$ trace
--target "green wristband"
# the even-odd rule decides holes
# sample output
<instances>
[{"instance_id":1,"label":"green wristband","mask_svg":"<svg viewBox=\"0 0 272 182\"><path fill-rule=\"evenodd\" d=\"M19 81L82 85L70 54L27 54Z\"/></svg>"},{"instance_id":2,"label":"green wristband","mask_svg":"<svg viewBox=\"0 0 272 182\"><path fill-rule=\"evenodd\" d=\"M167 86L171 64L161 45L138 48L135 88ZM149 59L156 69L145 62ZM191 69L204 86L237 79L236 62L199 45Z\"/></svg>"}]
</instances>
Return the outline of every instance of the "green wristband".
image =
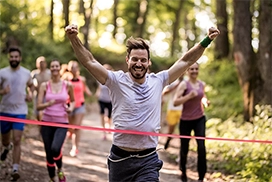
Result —
<instances>
[{"instance_id":1,"label":"green wristband","mask_svg":"<svg viewBox=\"0 0 272 182\"><path fill-rule=\"evenodd\" d=\"M207 46L212 42L212 38L211 40L207 35L200 43L202 47L207 48L205 47L209 47Z\"/></svg>"}]
</instances>

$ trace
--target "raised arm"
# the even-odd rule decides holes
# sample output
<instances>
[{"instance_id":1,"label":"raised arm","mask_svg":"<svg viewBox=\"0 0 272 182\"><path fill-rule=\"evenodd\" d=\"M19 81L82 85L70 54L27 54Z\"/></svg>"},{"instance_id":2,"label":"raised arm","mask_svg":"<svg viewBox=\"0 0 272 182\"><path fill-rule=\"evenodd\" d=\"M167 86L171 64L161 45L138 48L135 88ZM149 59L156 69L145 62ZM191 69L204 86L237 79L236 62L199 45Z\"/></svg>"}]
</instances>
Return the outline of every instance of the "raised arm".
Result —
<instances>
[{"instance_id":1,"label":"raised arm","mask_svg":"<svg viewBox=\"0 0 272 182\"><path fill-rule=\"evenodd\" d=\"M198 60L202 55L205 49L213 39L214 39L220 34L219 30L213 27L209 29L207 37L199 43L193 47L187 52L179 59L168 69L169 79L169 83L171 83L175 80L182 74L186 71L187 68Z\"/></svg>"},{"instance_id":2,"label":"raised arm","mask_svg":"<svg viewBox=\"0 0 272 182\"><path fill-rule=\"evenodd\" d=\"M65 28L66 34L70 41L73 49L79 62L97 79L100 83L105 84L106 81L108 77L108 71L93 57L92 53L85 48L80 40L77 35L78 35L78 29L76 25L70 25Z\"/></svg>"}]
</instances>

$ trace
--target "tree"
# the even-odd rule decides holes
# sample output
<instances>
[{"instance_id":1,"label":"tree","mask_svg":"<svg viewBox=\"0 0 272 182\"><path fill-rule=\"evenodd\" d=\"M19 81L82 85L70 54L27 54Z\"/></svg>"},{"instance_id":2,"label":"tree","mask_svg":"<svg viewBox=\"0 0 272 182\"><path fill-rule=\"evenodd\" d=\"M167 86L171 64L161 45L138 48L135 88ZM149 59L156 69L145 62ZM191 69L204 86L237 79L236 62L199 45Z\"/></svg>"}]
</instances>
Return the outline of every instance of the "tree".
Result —
<instances>
[{"instance_id":1,"label":"tree","mask_svg":"<svg viewBox=\"0 0 272 182\"><path fill-rule=\"evenodd\" d=\"M173 24L173 34L172 32L173 36L172 36L173 38L171 44L171 56L173 56L174 55L175 47L176 49L175 44L176 46L179 39L178 38L179 33L178 31L180 27L180 25L181 19L180 21L181 16L181 12L183 7L184 1L185 0L180 0L176 11L175 12L175 20Z\"/></svg>"},{"instance_id":2,"label":"tree","mask_svg":"<svg viewBox=\"0 0 272 182\"><path fill-rule=\"evenodd\" d=\"M84 39L84 43L83 43L86 49L87 47L88 51L90 48L88 38L89 33L89 29L91 21L93 6L94 0L91 0L90 3L89 7L85 9L84 2L83 0L79 0L81 1L80 5L81 3L80 9L82 12L84 16L84 24L81 30L82 30L83 35Z\"/></svg>"},{"instance_id":3,"label":"tree","mask_svg":"<svg viewBox=\"0 0 272 182\"><path fill-rule=\"evenodd\" d=\"M68 26L69 24L69 12L70 0L63 0L63 14L65 22L64 27Z\"/></svg>"},{"instance_id":4,"label":"tree","mask_svg":"<svg viewBox=\"0 0 272 182\"><path fill-rule=\"evenodd\" d=\"M117 12L118 8L119 0L114 0L113 9L113 25L114 27L113 32L113 36L114 38L117 33L117 19L118 17Z\"/></svg>"},{"instance_id":5,"label":"tree","mask_svg":"<svg viewBox=\"0 0 272 182\"><path fill-rule=\"evenodd\" d=\"M261 95L263 96L261 99L261 103L264 104L272 105L272 52L272 1L264 0L260 0L259 19L259 40L258 59L258 63L262 80L264 81Z\"/></svg>"},{"instance_id":6,"label":"tree","mask_svg":"<svg viewBox=\"0 0 272 182\"><path fill-rule=\"evenodd\" d=\"M258 68L257 63L256 55L253 50L251 43L252 39L252 33L251 35L252 27L252 18L250 10L250 0L233 0L234 14L234 27L233 31L234 41L234 49L233 47L234 54L234 58L238 74L239 82L242 89L243 94L244 110L244 120L249 121L254 115L254 108L256 104L260 102L260 95L263 84L260 76L260 72Z\"/></svg>"},{"instance_id":7,"label":"tree","mask_svg":"<svg viewBox=\"0 0 272 182\"><path fill-rule=\"evenodd\" d=\"M215 58L218 59L227 58L229 54L229 48L228 29L228 15L226 9L226 0L217 0L216 3L216 10L217 26L221 33L220 32L220 36L217 37L215 41L215 50L216 50L215 54Z\"/></svg>"},{"instance_id":8,"label":"tree","mask_svg":"<svg viewBox=\"0 0 272 182\"><path fill-rule=\"evenodd\" d=\"M51 40L55 39L54 38L54 34L53 32L54 26L54 16L53 12L54 8L54 0L51 0L50 9L50 20L48 25L49 29L49 32Z\"/></svg>"}]
</instances>

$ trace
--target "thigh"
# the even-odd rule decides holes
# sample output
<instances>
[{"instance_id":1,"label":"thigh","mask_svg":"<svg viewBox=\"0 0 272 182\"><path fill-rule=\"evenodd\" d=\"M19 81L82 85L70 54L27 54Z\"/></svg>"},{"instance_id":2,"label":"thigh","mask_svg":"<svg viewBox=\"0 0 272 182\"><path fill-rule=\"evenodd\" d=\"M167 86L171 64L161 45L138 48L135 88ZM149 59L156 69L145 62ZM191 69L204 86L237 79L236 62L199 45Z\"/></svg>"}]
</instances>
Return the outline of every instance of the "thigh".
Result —
<instances>
[{"instance_id":1,"label":"thigh","mask_svg":"<svg viewBox=\"0 0 272 182\"><path fill-rule=\"evenodd\" d=\"M55 132L53 140L52 147L58 150L60 150L63 144L66 137L67 129L68 128L57 127Z\"/></svg>"},{"instance_id":2,"label":"thigh","mask_svg":"<svg viewBox=\"0 0 272 182\"><path fill-rule=\"evenodd\" d=\"M194 128L195 136L205 137L206 123L206 117L204 116L195 121Z\"/></svg>"},{"instance_id":3,"label":"thigh","mask_svg":"<svg viewBox=\"0 0 272 182\"><path fill-rule=\"evenodd\" d=\"M163 163L158 157L157 153L155 153L147 157L138 159L136 157L136 162L138 162L139 170L136 174L137 174L133 180L133 181L142 182L150 181L154 182L158 182L159 180L159 171L162 167Z\"/></svg>"},{"instance_id":4,"label":"thigh","mask_svg":"<svg viewBox=\"0 0 272 182\"><path fill-rule=\"evenodd\" d=\"M25 124L23 123L18 123L14 122L12 128L14 130L18 130L23 131L24 129ZM18 115L14 115L15 118L24 119L26 119L26 115L22 114Z\"/></svg>"},{"instance_id":5,"label":"thigh","mask_svg":"<svg viewBox=\"0 0 272 182\"><path fill-rule=\"evenodd\" d=\"M55 128L50 126L41 126L41 135L46 149L47 148L51 148L51 146L53 139L55 131Z\"/></svg>"},{"instance_id":6,"label":"thigh","mask_svg":"<svg viewBox=\"0 0 272 182\"><path fill-rule=\"evenodd\" d=\"M112 110L112 103L110 102L108 103L107 104L108 114L108 118L111 118Z\"/></svg>"},{"instance_id":7,"label":"thigh","mask_svg":"<svg viewBox=\"0 0 272 182\"><path fill-rule=\"evenodd\" d=\"M191 136L192 127L192 123L191 121L181 120L180 119L179 127L180 135Z\"/></svg>"},{"instance_id":8,"label":"thigh","mask_svg":"<svg viewBox=\"0 0 272 182\"><path fill-rule=\"evenodd\" d=\"M2 134L6 134L9 133L10 130L18 130L23 131L24 129L24 125L25 125L24 123L20 123L7 121L2 121L0 122L1 124L1 132ZM0 113L1 116L16 118L22 119L26 119L26 115L24 114L14 114L4 113Z\"/></svg>"},{"instance_id":9,"label":"thigh","mask_svg":"<svg viewBox=\"0 0 272 182\"><path fill-rule=\"evenodd\" d=\"M99 101L100 110L100 114L104 114L105 112L105 103L101 101Z\"/></svg>"},{"instance_id":10,"label":"thigh","mask_svg":"<svg viewBox=\"0 0 272 182\"><path fill-rule=\"evenodd\" d=\"M132 181L138 182L155 181L153 182L159 181L159 171L162 167L163 163L158 157L157 153L155 153L149 156L143 158L131 157L133 158L124 159L121 157L111 152L111 153L108 159L109 179L110 182ZM112 160L116 160L113 163Z\"/></svg>"}]
</instances>

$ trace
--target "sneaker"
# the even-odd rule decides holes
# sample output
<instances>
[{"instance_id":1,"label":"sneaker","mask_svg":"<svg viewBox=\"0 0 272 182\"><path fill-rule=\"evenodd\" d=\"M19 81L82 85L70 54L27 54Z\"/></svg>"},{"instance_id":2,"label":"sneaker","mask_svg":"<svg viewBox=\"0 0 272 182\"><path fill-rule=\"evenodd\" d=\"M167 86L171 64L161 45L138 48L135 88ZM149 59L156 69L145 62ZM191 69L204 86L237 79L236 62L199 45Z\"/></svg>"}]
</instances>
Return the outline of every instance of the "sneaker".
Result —
<instances>
[{"instance_id":1,"label":"sneaker","mask_svg":"<svg viewBox=\"0 0 272 182\"><path fill-rule=\"evenodd\" d=\"M79 149L72 149L70 152L70 156L72 157L76 157L79 151L77 150Z\"/></svg>"},{"instance_id":2,"label":"sneaker","mask_svg":"<svg viewBox=\"0 0 272 182\"><path fill-rule=\"evenodd\" d=\"M17 181L20 177L19 173L17 172L19 171L14 170L11 174L11 175L10 181Z\"/></svg>"},{"instance_id":3,"label":"sneaker","mask_svg":"<svg viewBox=\"0 0 272 182\"><path fill-rule=\"evenodd\" d=\"M13 148L13 144L11 142L8 147L4 147L4 149L2 153L1 154L1 161L4 161L7 157L7 155L12 148Z\"/></svg>"},{"instance_id":4,"label":"sneaker","mask_svg":"<svg viewBox=\"0 0 272 182\"><path fill-rule=\"evenodd\" d=\"M59 172L58 173L59 182L66 182L66 177L65 177L63 172L61 171Z\"/></svg>"}]
</instances>

